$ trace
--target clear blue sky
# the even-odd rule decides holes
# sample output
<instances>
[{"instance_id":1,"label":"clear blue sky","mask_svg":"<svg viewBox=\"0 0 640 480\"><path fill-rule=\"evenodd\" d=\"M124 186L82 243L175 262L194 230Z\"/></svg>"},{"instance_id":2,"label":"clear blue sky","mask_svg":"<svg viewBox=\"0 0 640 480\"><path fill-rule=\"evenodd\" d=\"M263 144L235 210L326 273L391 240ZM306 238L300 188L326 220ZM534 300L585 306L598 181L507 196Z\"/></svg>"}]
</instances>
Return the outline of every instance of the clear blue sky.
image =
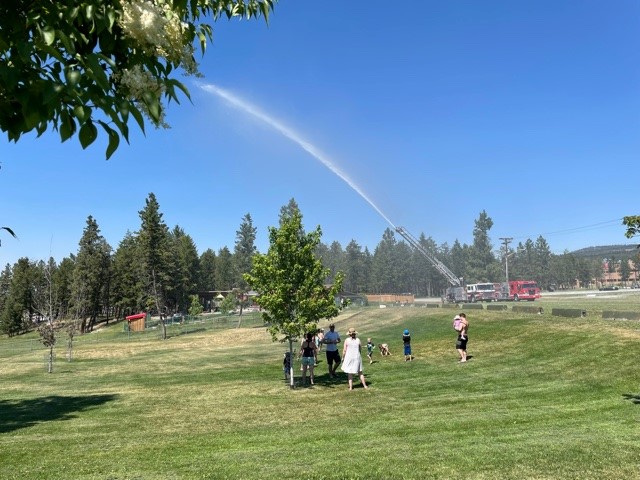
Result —
<instances>
[{"instance_id":1,"label":"clear blue sky","mask_svg":"<svg viewBox=\"0 0 640 480\"><path fill-rule=\"evenodd\" d=\"M514 237L514 243L544 235L554 253L597 245L633 243L625 238L622 216L639 214L637 197L640 162L640 6L638 0L589 1L448 1L392 2L377 0L359 2L280 0L267 27L262 21L220 21L214 25L215 40L201 61L201 84L186 78L193 98L168 111L169 130L148 130L146 137L136 133L106 162L102 140L83 152L75 138L63 145L52 131L38 139L29 134L15 144L0 140L0 226L11 226L20 238L16 241L1 231L0 266L26 256L35 261L52 256L58 261L76 251L88 214L93 216L114 250L127 231L139 230L139 213L149 192L155 192L168 227L179 225L195 240L199 251L232 247L243 216L250 212L257 230L257 247L264 253L268 247L267 226L277 225L280 208L293 198L300 204L306 229L322 226L324 243L339 241L344 248L352 239L373 252L387 226L403 226L416 236L422 233L440 243L472 243L474 222L484 209L495 223L489 233L497 249L500 237ZM235 104L214 93L211 84L236 98Z\"/></svg>"}]
</instances>

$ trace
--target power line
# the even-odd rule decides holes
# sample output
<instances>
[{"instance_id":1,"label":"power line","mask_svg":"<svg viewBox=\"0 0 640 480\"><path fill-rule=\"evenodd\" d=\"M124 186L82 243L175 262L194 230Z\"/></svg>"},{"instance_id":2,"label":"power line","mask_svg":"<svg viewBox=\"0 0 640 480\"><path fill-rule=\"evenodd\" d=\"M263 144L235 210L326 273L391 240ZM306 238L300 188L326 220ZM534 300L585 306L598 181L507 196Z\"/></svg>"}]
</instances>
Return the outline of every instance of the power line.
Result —
<instances>
[{"instance_id":1,"label":"power line","mask_svg":"<svg viewBox=\"0 0 640 480\"><path fill-rule=\"evenodd\" d=\"M540 233L535 235L512 237L516 240L525 239L529 239L534 237L543 236L560 235L565 234L578 233L597 229L602 228L609 226L613 226L615 224L622 225L623 218L621 217L616 219L605 221L589 225L567 229L544 233Z\"/></svg>"}]
</instances>

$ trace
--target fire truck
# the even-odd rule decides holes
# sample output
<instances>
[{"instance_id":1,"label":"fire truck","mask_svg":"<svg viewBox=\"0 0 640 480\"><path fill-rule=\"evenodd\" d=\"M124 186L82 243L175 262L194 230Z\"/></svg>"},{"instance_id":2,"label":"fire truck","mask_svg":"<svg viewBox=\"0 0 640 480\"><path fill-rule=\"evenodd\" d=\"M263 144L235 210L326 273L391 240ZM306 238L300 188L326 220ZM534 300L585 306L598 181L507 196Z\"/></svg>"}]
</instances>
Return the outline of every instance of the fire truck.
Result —
<instances>
[{"instance_id":1,"label":"fire truck","mask_svg":"<svg viewBox=\"0 0 640 480\"><path fill-rule=\"evenodd\" d=\"M478 283L474 284L466 284L466 291L467 301L474 303L478 301L495 301L496 297L496 289L494 283Z\"/></svg>"},{"instance_id":2,"label":"fire truck","mask_svg":"<svg viewBox=\"0 0 640 480\"><path fill-rule=\"evenodd\" d=\"M532 301L540 298L540 290L535 281L523 280L516 280L499 283L481 283L464 285L462 279L457 276L439 260L425 250L416 238L403 227L395 227L396 232L400 234L407 242L428 259L434 268L446 278L450 285L445 292L446 301L453 303L461 302L494 301L507 300L518 301L523 300Z\"/></svg>"},{"instance_id":3,"label":"fire truck","mask_svg":"<svg viewBox=\"0 0 640 480\"><path fill-rule=\"evenodd\" d=\"M498 301L505 300L516 301L524 300L529 301L533 301L541 297L540 290L535 281L527 280L511 280L513 281L498 283L494 284L495 294L495 300Z\"/></svg>"}]
</instances>

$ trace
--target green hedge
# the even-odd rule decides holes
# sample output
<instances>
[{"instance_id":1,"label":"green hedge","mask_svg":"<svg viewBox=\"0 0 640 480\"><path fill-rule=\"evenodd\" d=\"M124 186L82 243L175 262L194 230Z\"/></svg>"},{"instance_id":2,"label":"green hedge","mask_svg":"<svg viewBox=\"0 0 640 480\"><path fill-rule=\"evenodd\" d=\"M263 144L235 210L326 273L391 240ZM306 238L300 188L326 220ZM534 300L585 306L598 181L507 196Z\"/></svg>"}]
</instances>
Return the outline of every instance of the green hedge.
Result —
<instances>
[{"instance_id":1,"label":"green hedge","mask_svg":"<svg viewBox=\"0 0 640 480\"><path fill-rule=\"evenodd\" d=\"M602 319L617 319L636 320L640 320L640 312L634 311L602 311Z\"/></svg>"},{"instance_id":2,"label":"green hedge","mask_svg":"<svg viewBox=\"0 0 640 480\"><path fill-rule=\"evenodd\" d=\"M483 304L481 303L466 303L462 304L462 309L473 310L480 310L484 309Z\"/></svg>"},{"instance_id":3,"label":"green hedge","mask_svg":"<svg viewBox=\"0 0 640 480\"><path fill-rule=\"evenodd\" d=\"M457 309L458 307L458 305L454 303L446 303L442 305L442 308L448 308L453 309L453 308Z\"/></svg>"},{"instance_id":4,"label":"green hedge","mask_svg":"<svg viewBox=\"0 0 640 480\"><path fill-rule=\"evenodd\" d=\"M542 313L541 311L542 307L534 306L513 305L512 310L513 312L524 313L533 313L535 314Z\"/></svg>"},{"instance_id":5,"label":"green hedge","mask_svg":"<svg viewBox=\"0 0 640 480\"><path fill-rule=\"evenodd\" d=\"M431 303L427 303L426 306L426 308L439 308L440 306L440 304Z\"/></svg>"},{"instance_id":6,"label":"green hedge","mask_svg":"<svg viewBox=\"0 0 640 480\"><path fill-rule=\"evenodd\" d=\"M586 310L577 309L559 308L552 308L552 316L570 317L575 318L588 316Z\"/></svg>"},{"instance_id":7,"label":"green hedge","mask_svg":"<svg viewBox=\"0 0 640 480\"><path fill-rule=\"evenodd\" d=\"M509 307L505 304L488 304L487 306L487 310L497 310L506 311L508 308Z\"/></svg>"}]
</instances>

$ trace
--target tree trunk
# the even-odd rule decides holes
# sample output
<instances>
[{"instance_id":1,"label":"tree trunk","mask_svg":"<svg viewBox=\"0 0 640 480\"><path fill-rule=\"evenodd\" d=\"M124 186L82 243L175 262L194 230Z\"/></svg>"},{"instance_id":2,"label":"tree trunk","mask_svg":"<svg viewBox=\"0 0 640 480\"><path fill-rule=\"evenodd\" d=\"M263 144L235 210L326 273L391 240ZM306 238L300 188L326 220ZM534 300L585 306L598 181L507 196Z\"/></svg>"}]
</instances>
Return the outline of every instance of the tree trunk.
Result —
<instances>
[{"instance_id":1,"label":"tree trunk","mask_svg":"<svg viewBox=\"0 0 640 480\"><path fill-rule=\"evenodd\" d=\"M293 389L295 388L294 373L295 369L294 368L294 358L295 358L293 354L293 342L291 338L289 338L289 342L290 362L290 388Z\"/></svg>"},{"instance_id":2,"label":"tree trunk","mask_svg":"<svg viewBox=\"0 0 640 480\"><path fill-rule=\"evenodd\" d=\"M165 340L167 337L166 324L165 324L163 312L161 311L160 306L156 282L155 269L152 269L152 283L155 302L156 304L156 308L160 317L160 321L162 328L162 340Z\"/></svg>"},{"instance_id":3,"label":"tree trunk","mask_svg":"<svg viewBox=\"0 0 640 480\"><path fill-rule=\"evenodd\" d=\"M48 373L52 373L53 369L53 346L51 346L50 349L48 359Z\"/></svg>"}]
</instances>

